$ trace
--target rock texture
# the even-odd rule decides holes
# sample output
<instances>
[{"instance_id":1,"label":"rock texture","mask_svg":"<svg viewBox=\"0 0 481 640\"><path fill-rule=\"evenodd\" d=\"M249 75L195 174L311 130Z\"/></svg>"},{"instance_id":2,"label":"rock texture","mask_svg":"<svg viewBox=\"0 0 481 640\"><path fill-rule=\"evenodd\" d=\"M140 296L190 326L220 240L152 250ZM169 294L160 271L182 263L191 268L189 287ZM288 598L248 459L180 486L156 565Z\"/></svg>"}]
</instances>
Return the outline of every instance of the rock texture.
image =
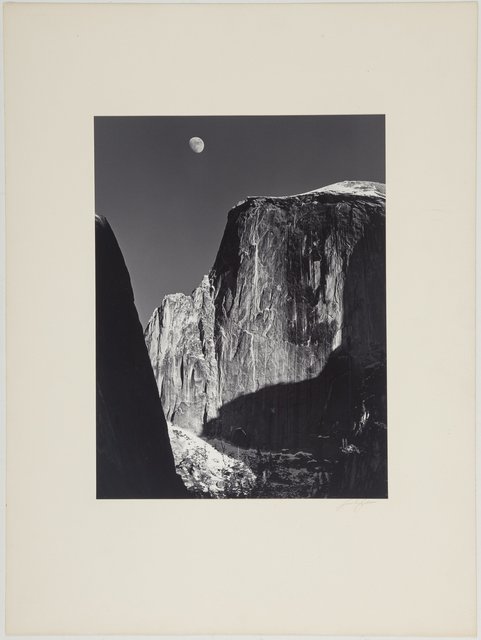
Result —
<instances>
[{"instance_id":1,"label":"rock texture","mask_svg":"<svg viewBox=\"0 0 481 640\"><path fill-rule=\"evenodd\" d=\"M96 369L97 409L97 498L144 498L185 497L187 492L175 469L167 428L136 309L128 271L113 232L105 218L96 216Z\"/></svg>"},{"instance_id":2,"label":"rock texture","mask_svg":"<svg viewBox=\"0 0 481 640\"><path fill-rule=\"evenodd\" d=\"M212 286L206 275L199 286L190 297L180 293L166 296L159 308L155 310L146 330L146 341L148 350L167 420L176 425L190 429L200 434L205 423L217 415L218 403L218 372L214 342L215 311Z\"/></svg>"},{"instance_id":3,"label":"rock texture","mask_svg":"<svg viewBox=\"0 0 481 640\"><path fill-rule=\"evenodd\" d=\"M255 486L257 478L248 465L234 457L229 456L225 451L220 451L202 438L195 435L191 431L169 425L169 435L177 467L185 485L188 489L191 497L202 498L239 498L250 497Z\"/></svg>"},{"instance_id":4,"label":"rock texture","mask_svg":"<svg viewBox=\"0 0 481 640\"><path fill-rule=\"evenodd\" d=\"M272 197L247 198L230 211L224 235L212 270L190 297L179 294L167 296L153 315L146 330L146 340L165 411L171 421L199 433L228 439L242 446L261 446L272 450L308 448L318 452L334 447L337 469L356 455L354 440L374 428L385 434L386 413L385 384L385 201L384 184L345 182L304 194L282 198ZM344 485L347 471L339 485L340 494L350 493ZM353 483L361 484L356 470Z\"/></svg>"}]
</instances>

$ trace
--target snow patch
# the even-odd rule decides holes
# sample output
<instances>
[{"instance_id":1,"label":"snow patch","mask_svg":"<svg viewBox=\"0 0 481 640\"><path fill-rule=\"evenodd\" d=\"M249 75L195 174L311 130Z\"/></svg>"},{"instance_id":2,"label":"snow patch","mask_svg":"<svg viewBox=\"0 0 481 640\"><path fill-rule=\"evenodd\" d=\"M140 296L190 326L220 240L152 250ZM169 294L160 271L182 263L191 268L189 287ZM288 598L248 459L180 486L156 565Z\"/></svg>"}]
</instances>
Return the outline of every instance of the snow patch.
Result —
<instances>
[{"instance_id":1,"label":"snow patch","mask_svg":"<svg viewBox=\"0 0 481 640\"><path fill-rule=\"evenodd\" d=\"M360 197L364 197L380 199L385 201L386 197L386 193L385 184L368 181L343 181L302 193L283 196L252 196L239 202L236 207L250 199L265 198L271 200L282 200L309 195L319 194L338 195L344 195Z\"/></svg>"},{"instance_id":2,"label":"snow patch","mask_svg":"<svg viewBox=\"0 0 481 640\"><path fill-rule=\"evenodd\" d=\"M301 194L299 195L305 195L318 193L322 193L338 195L351 195L364 197L379 198L385 200L386 196L385 188L385 184L366 181L343 181Z\"/></svg>"},{"instance_id":3,"label":"snow patch","mask_svg":"<svg viewBox=\"0 0 481 640\"><path fill-rule=\"evenodd\" d=\"M198 497L218 498L241 497L247 497L255 485L256 477L249 467L244 463L220 452L201 438L189 431L169 423L168 430L177 472L181 477L188 490Z\"/></svg>"}]
</instances>

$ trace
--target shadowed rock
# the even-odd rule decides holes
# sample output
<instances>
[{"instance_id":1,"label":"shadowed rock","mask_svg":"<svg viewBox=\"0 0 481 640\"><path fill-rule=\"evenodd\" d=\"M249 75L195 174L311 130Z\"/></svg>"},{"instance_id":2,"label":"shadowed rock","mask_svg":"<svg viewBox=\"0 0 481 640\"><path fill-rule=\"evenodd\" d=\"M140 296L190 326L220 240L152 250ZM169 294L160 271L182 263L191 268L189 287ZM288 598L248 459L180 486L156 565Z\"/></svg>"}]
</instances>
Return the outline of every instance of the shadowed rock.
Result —
<instances>
[{"instance_id":1,"label":"shadowed rock","mask_svg":"<svg viewBox=\"0 0 481 640\"><path fill-rule=\"evenodd\" d=\"M170 498L186 496L186 489L176 472L165 419L135 306L129 274L116 239L106 219L96 215L96 368L97 408L97 498Z\"/></svg>"}]
</instances>

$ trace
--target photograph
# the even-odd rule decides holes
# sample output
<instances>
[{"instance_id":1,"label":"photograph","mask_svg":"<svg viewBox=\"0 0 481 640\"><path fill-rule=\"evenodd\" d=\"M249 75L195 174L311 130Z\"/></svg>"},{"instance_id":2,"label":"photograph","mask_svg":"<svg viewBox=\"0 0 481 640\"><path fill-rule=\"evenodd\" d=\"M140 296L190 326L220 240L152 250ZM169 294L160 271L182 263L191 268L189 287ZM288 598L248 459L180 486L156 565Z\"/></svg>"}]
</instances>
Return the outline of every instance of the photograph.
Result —
<instances>
[{"instance_id":1,"label":"photograph","mask_svg":"<svg viewBox=\"0 0 481 640\"><path fill-rule=\"evenodd\" d=\"M388 498L387 447L385 219L385 123L383 115L321 116L95 117L97 498Z\"/></svg>"},{"instance_id":2,"label":"photograph","mask_svg":"<svg viewBox=\"0 0 481 640\"><path fill-rule=\"evenodd\" d=\"M317 3L9 3L5 5L6 388L5 630L9 635L84 638L115 636L298 638L475 637L477 629L476 520L476 392L475 341L477 4L471 2Z\"/></svg>"}]
</instances>

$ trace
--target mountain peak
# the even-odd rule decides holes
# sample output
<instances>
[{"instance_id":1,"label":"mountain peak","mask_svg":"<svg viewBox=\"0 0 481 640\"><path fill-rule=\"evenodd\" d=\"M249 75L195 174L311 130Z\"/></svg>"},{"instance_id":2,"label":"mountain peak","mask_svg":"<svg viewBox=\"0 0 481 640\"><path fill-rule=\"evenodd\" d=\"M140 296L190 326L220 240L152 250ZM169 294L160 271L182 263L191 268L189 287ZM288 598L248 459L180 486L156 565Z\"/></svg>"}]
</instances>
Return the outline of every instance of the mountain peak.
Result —
<instances>
[{"instance_id":1,"label":"mountain peak","mask_svg":"<svg viewBox=\"0 0 481 640\"><path fill-rule=\"evenodd\" d=\"M241 206L250 201L257 200L275 201L282 200L289 200L303 197L304 196L329 195L340 197L357 197L381 200L383 203L386 198L386 191L384 183L369 181L342 181L306 192L295 194L280 196L249 196L239 201L232 209L237 209Z\"/></svg>"},{"instance_id":2,"label":"mountain peak","mask_svg":"<svg viewBox=\"0 0 481 640\"><path fill-rule=\"evenodd\" d=\"M344 181L336 183L299 195L305 195L319 193L342 195L348 195L380 198L385 200L386 196L386 191L385 184L383 183L368 181Z\"/></svg>"}]
</instances>

